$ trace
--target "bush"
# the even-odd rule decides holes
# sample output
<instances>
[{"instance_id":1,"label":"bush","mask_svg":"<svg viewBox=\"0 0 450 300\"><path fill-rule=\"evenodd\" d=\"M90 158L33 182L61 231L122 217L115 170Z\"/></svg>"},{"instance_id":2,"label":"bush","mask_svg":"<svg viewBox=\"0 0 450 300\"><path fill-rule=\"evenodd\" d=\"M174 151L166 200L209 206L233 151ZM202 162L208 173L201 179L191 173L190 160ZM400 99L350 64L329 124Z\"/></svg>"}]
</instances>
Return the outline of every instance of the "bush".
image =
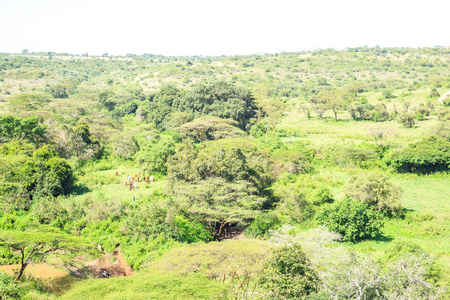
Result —
<instances>
[{"instance_id":1,"label":"bush","mask_svg":"<svg viewBox=\"0 0 450 300\"><path fill-rule=\"evenodd\" d=\"M318 280L318 276L313 269L309 260L298 244L294 244L289 246L284 246L275 250L266 263L264 271L260 279L261 287L269 291L271 298L276 299L307 299L309 295L317 290Z\"/></svg>"},{"instance_id":2,"label":"bush","mask_svg":"<svg viewBox=\"0 0 450 300\"><path fill-rule=\"evenodd\" d=\"M273 212L270 212L256 217L251 224L246 230L246 234L255 237L263 237L267 234L270 229L277 229L281 224L280 220L279 220L277 215Z\"/></svg>"},{"instance_id":3,"label":"bush","mask_svg":"<svg viewBox=\"0 0 450 300\"><path fill-rule=\"evenodd\" d=\"M372 209L369 205L358 200L354 200L347 198L344 200L333 204L327 208L325 208L319 213L317 218L320 224L327 226L329 230L343 235L343 241L347 241L356 242L368 238L374 237L379 234L384 223L382 214Z\"/></svg>"},{"instance_id":4,"label":"bush","mask_svg":"<svg viewBox=\"0 0 450 300\"><path fill-rule=\"evenodd\" d=\"M372 206L376 210L381 212L389 216L396 216L400 215L402 211L402 207L399 202L401 198L401 188L390 182L388 176L379 172L364 172L352 177L346 187L346 192L351 198L359 200Z\"/></svg>"},{"instance_id":5,"label":"bush","mask_svg":"<svg viewBox=\"0 0 450 300\"><path fill-rule=\"evenodd\" d=\"M448 106L446 107L450 106L450 96L446 96L443 100L442 102L444 106Z\"/></svg>"},{"instance_id":6,"label":"bush","mask_svg":"<svg viewBox=\"0 0 450 300\"><path fill-rule=\"evenodd\" d=\"M3 271L0 271L0 299L20 299L27 291L27 289L22 287L21 285L17 284L14 283L14 278Z\"/></svg>"},{"instance_id":7,"label":"bush","mask_svg":"<svg viewBox=\"0 0 450 300\"><path fill-rule=\"evenodd\" d=\"M67 87L63 85L59 84L56 85L52 86L48 88L48 90L51 95L55 98L68 98Z\"/></svg>"},{"instance_id":8,"label":"bush","mask_svg":"<svg viewBox=\"0 0 450 300\"><path fill-rule=\"evenodd\" d=\"M407 128L411 128L414 127L415 123L415 117L413 114L404 112L406 113L403 113L398 116L398 118L399 122L403 124L403 126Z\"/></svg>"},{"instance_id":9,"label":"bush","mask_svg":"<svg viewBox=\"0 0 450 300\"><path fill-rule=\"evenodd\" d=\"M427 174L440 171L450 171L450 142L444 139L437 137L431 137L411 145L407 148L400 152L394 153L387 162L390 165L399 172L403 173L408 172L412 173Z\"/></svg>"}]
</instances>

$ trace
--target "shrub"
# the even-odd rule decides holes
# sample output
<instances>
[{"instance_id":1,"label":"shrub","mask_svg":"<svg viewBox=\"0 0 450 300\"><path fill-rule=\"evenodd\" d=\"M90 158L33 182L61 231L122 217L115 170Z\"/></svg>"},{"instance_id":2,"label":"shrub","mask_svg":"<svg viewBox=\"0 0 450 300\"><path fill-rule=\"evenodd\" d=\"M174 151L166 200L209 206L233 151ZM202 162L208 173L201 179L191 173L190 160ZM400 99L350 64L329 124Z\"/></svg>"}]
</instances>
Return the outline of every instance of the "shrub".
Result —
<instances>
[{"instance_id":1,"label":"shrub","mask_svg":"<svg viewBox=\"0 0 450 300\"><path fill-rule=\"evenodd\" d=\"M398 117L399 122L403 124L404 127L408 128L412 128L415 124L415 117L412 113L408 113L407 112L400 114Z\"/></svg>"},{"instance_id":2,"label":"shrub","mask_svg":"<svg viewBox=\"0 0 450 300\"><path fill-rule=\"evenodd\" d=\"M444 106L448 106L446 107L450 106L450 97L449 95L445 97L442 102L444 105Z\"/></svg>"},{"instance_id":3,"label":"shrub","mask_svg":"<svg viewBox=\"0 0 450 300\"><path fill-rule=\"evenodd\" d=\"M411 145L407 148L400 152L394 153L387 162L390 165L399 172L404 173L406 172L426 174L441 171L446 171L450 170L450 142L444 139L434 136Z\"/></svg>"},{"instance_id":4,"label":"shrub","mask_svg":"<svg viewBox=\"0 0 450 300\"><path fill-rule=\"evenodd\" d=\"M318 276L313 269L309 260L298 244L294 244L289 246L284 246L275 250L272 255L265 264L265 268L260 280L262 288L268 290L272 299L306 299L309 295L317 290L318 280Z\"/></svg>"},{"instance_id":5,"label":"shrub","mask_svg":"<svg viewBox=\"0 0 450 300\"><path fill-rule=\"evenodd\" d=\"M402 207L399 202L401 198L401 188L393 184L386 175L378 172L365 172L352 177L346 187L346 193L352 198L357 199L372 206L376 210L381 212L389 216L398 216L402 211Z\"/></svg>"},{"instance_id":6,"label":"shrub","mask_svg":"<svg viewBox=\"0 0 450 300\"><path fill-rule=\"evenodd\" d=\"M3 271L0 271L0 299L20 299L27 291L27 289L22 287L22 285L17 285L19 284L14 283L14 278Z\"/></svg>"},{"instance_id":7,"label":"shrub","mask_svg":"<svg viewBox=\"0 0 450 300\"><path fill-rule=\"evenodd\" d=\"M280 221L277 215L273 212L270 212L256 217L251 224L246 230L246 234L247 234L254 237L262 237L266 235L270 229L277 229L280 225Z\"/></svg>"},{"instance_id":8,"label":"shrub","mask_svg":"<svg viewBox=\"0 0 450 300\"><path fill-rule=\"evenodd\" d=\"M48 90L51 95L55 98L68 98L67 87L63 85L59 84L56 85L52 86L48 88Z\"/></svg>"},{"instance_id":9,"label":"shrub","mask_svg":"<svg viewBox=\"0 0 450 300\"><path fill-rule=\"evenodd\" d=\"M347 198L344 200L333 204L327 208L324 208L318 215L318 220L320 224L327 226L329 230L343 235L343 241L347 241L356 242L368 238L374 237L379 234L384 223L382 214L372 209L369 205L358 200L354 200Z\"/></svg>"}]
</instances>

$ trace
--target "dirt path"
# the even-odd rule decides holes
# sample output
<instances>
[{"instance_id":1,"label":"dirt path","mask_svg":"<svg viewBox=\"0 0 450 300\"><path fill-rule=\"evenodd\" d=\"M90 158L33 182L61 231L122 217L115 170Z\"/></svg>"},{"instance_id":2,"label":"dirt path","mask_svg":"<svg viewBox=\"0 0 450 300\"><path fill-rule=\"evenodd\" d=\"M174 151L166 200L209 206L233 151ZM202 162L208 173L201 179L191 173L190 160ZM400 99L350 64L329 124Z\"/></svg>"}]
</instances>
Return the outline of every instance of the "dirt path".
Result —
<instances>
[{"instance_id":1,"label":"dirt path","mask_svg":"<svg viewBox=\"0 0 450 300\"><path fill-rule=\"evenodd\" d=\"M443 100L448 96L450 96L450 90L446 92L446 93L441 96L440 97L438 100L440 103L443 103Z\"/></svg>"},{"instance_id":2,"label":"dirt path","mask_svg":"<svg viewBox=\"0 0 450 300\"><path fill-rule=\"evenodd\" d=\"M104 278L103 272L106 271L110 277L125 276L129 276L134 274L134 270L129 266L126 263L120 249L119 245L113 253L108 253L104 254L102 258L99 258L93 261L85 263L85 266L91 269L97 278Z\"/></svg>"}]
</instances>

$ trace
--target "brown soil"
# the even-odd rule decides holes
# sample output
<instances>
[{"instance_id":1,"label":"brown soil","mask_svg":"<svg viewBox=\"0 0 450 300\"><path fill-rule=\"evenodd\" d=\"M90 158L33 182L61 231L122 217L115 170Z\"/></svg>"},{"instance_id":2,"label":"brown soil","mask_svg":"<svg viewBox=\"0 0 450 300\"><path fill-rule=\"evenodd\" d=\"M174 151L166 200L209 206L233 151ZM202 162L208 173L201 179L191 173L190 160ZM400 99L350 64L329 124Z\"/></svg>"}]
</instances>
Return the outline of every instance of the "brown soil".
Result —
<instances>
[{"instance_id":1,"label":"brown soil","mask_svg":"<svg viewBox=\"0 0 450 300\"><path fill-rule=\"evenodd\" d=\"M31 275L36 278L43 280L47 288L47 292L50 292L56 295L60 295L67 291L78 279L70 275L68 271L60 269L50 265L41 263L42 264L32 264L28 265L25 271L24 276ZM20 268L20 264L16 264L12 265L6 265L0 266L0 271L5 271L11 275L16 271L17 272Z\"/></svg>"},{"instance_id":2,"label":"brown soil","mask_svg":"<svg viewBox=\"0 0 450 300\"><path fill-rule=\"evenodd\" d=\"M103 257L87 263L84 265L91 270L92 275L97 278L105 278L102 272L106 271L109 275L109 277L125 276L129 276L134 274L134 270L126 264L122 254L120 250L120 244L116 249L114 253L107 253L103 255Z\"/></svg>"}]
</instances>

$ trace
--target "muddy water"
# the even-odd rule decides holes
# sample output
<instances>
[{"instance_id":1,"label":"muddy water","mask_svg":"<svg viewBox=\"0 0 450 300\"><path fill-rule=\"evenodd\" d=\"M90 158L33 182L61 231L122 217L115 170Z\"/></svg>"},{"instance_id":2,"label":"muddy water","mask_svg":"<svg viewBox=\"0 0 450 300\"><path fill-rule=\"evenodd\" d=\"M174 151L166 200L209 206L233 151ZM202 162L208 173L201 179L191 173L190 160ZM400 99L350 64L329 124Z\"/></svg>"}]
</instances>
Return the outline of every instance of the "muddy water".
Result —
<instances>
[{"instance_id":1,"label":"muddy water","mask_svg":"<svg viewBox=\"0 0 450 300\"><path fill-rule=\"evenodd\" d=\"M33 265L28 265L25 271L25 274L30 274L47 282L51 292L56 295L60 295L67 291L78 279L72 276L66 271L61 270L46 264L35 264ZM14 265L6 265L0 266L0 271L5 271L9 273L9 274L13 274L14 270L20 270L20 264L16 264Z\"/></svg>"}]
</instances>

